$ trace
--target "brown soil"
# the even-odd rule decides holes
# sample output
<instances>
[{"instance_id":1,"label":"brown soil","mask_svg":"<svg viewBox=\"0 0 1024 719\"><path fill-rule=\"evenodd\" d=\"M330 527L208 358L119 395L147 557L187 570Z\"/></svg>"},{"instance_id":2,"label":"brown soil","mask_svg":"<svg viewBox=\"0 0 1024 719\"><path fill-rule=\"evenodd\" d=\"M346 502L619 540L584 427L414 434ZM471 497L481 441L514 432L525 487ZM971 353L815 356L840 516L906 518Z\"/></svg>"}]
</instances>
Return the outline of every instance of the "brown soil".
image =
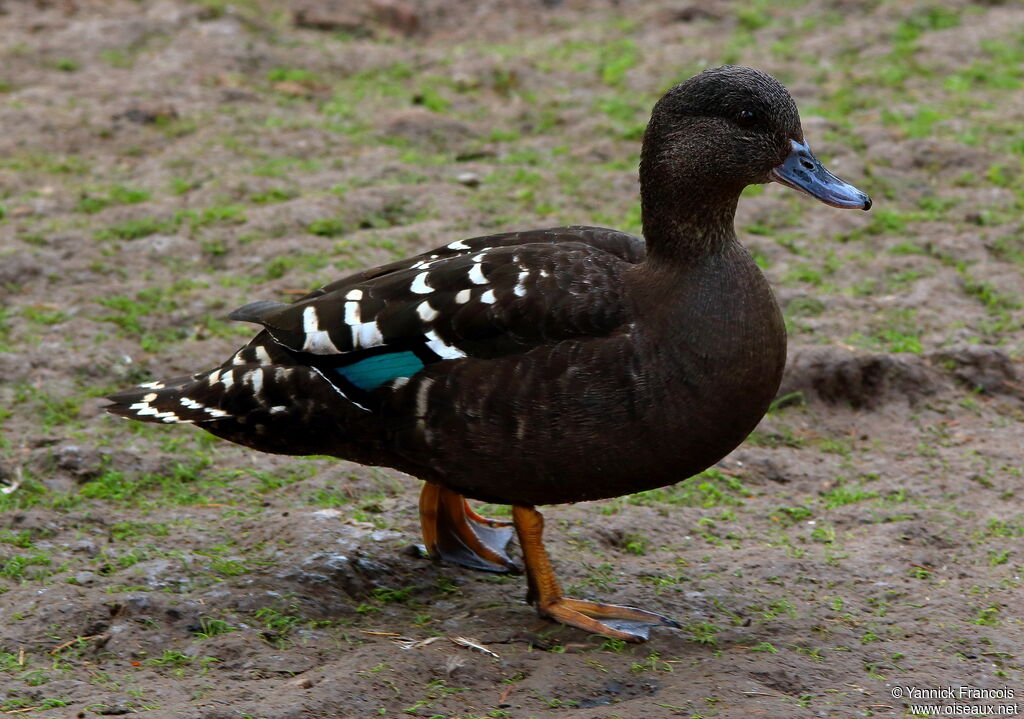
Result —
<instances>
[{"instance_id":1,"label":"brown soil","mask_svg":"<svg viewBox=\"0 0 1024 719\"><path fill-rule=\"evenodd\" d=\"M910 717L914 702L901 688L1006 688L1022 698L1022 498L1024 187L1020 128L1024 120L1024 8L1013 2L937 3L872 0L786 3L514 1L238 2L40 0L0 3L0 482L21 486L0 498L0 712L13 716L298 717ZM676 617L685 629L656 631L645 645L626 646L540 620L525 602L523 580L433 564L417 556L416 480L335 460L273 458L207 438L190 427L150 427L116 421L102 413L103 395L136 382L209 368L251 332L222 318L249 300L292 297L345 272L469 236L518 227L591 222L636 231L637 133L659 93L702 67L727 61L763 67L787 83L803 110L806 136L830 167L876 197L872 213L838 212L773 185L744 199L737 226L777 288L791 331L790 364L778 404L752 437L712 472L662 492L548 509L548 545L564 583L575 595L646 607ZM1024 705L1006 698L961 700L974 707Z\"/></svg>"}]
</instances>

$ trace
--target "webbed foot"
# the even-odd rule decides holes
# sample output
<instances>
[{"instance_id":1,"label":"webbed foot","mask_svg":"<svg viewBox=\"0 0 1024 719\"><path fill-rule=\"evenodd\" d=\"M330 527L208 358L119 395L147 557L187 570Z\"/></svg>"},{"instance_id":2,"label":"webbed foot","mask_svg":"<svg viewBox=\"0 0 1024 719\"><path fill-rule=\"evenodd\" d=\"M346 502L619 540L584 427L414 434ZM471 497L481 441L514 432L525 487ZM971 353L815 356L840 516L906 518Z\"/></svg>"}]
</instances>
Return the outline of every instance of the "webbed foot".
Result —
<instances>
[{"instance_id":1,"label":"webbed foot","mask_svg":"<svg viewBox=\"0 0 1024 719\"><path fill-rule=\"evenodd\" d=\"M513 506L514 522L523 554L529 588L527 598L536 608L540 615L582 630L630 642L638 642L647 640L651 626L681 627L677 622L665 616L641 609L574 599L565 597L555 575L542 541L544 519L533 507Z\"/></svg>"},{"instance_id":2,"label":"webbed foot","mask_svg":"<svg viewBox=\"0 0 1024 719\"><path fill-rule=\"evenodd\" d=\"M462 495L433 483L427 482L422 490L420 500L420 516L425 549L428 556L475 569L494 572L520 572L519 568L507 555L506 548L514 533L509 522L487 519L470 509L468 503Z\"/></svg>"},{"instance_id":3,"label":"webbed foot","mask_svg":"<svg viewBox=\"0 0 1024 719\"><path fill-rule=\"evenodd\" d=\"M542 615L564 624L578 628L592 633L632 642L647 641L651 627L664 626L680 629L678 622L666 616L636 608L561 597L545 605L538 604L538 612Z\"/></svg>"}]
</instances>

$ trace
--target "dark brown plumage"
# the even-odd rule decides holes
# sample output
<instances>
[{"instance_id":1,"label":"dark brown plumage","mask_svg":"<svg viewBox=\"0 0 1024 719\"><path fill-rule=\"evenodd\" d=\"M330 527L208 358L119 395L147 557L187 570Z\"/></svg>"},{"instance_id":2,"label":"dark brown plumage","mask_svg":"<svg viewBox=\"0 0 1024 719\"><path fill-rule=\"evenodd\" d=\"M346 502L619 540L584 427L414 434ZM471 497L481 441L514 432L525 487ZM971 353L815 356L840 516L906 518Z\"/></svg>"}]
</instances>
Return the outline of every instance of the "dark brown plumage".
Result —
<instances>
[{"instance_id":1,"label":"dark brown plumage","mask_svg":"<svg viewBox=\"0 0 1024 719\"><path fill-rule=\"evenodd\" d=\"M782 86L767 74L747 68L725 67L706 71L673 88L656 104L644 138L640 175L645 240L604 228L563 227L460 240L432 252L344 278L290 305L263 301L242 307L233 317L261 324L265 330L219 368L167 386L157 383L112 398L111 413L148 421L193 422L218 436L267 452L328 455L401 469L428 482L421 499L425 543L432 555L499 572L514 567L503 551L511 530L471 513L462 496L514 505L532 599L542 614L586 629L628 639L646 637L646 626L673 622L648 612L578 602L563 597L540 545L540 519L532 506L617 496L681 481L716 462L740 443L761 419L777 389L785 361L785 330L772 291L732 229L736 204L744 186L776 180L837 206L869 208L867 196L831 176L806 147L795 104Z\"/></svg>"}]
</instances>

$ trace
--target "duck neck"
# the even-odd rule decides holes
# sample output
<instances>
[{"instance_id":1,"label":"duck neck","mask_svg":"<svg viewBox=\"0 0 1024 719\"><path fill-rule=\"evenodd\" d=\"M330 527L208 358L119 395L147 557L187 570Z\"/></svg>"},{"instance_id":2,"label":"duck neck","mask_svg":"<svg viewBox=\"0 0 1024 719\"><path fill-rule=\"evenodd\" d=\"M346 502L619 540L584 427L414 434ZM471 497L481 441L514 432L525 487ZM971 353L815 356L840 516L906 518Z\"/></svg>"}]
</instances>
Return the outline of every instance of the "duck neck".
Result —
<instances>
[{"instance_id":1,"label":"duck neck","mask_svg":"<svg viewBox=\"0 0 1024 719\"><path fill-rule=\"evenodd\" d=\"M687 178L645 178L641 171L642 222L649 258L656 263L691 264L705 257L722 252L735 240L734 218L741 189L712 192L698 181Z\"/></svg>"}]
</instances>

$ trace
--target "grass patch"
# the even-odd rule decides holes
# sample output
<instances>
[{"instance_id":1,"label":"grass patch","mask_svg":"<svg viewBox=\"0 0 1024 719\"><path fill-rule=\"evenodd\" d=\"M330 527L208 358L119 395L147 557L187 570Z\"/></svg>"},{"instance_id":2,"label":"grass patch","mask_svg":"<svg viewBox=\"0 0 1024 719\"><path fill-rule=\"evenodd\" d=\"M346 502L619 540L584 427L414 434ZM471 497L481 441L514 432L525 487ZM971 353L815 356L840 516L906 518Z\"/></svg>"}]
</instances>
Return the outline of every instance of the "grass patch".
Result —
<instances>
[{"instance_id":1,"label":"grass patch","mask_svg":"<svg viewBox=\"0 0 1024 719\"><path fill-rule=\"evenodd\" d=\"M153 217L140 217L116 223L94 233L94 237L99 240L108 240L112 239L131 240L140 239L154 234L172 232L177 229L177 223L172 219L161 219Z\"/></svg>"},{"instance_id":2,"label":"grass patch","mask_svg":"<svg viewBox=\"0 0 1024 719\"><path fill-rule=\"evenodd\" d=\"M190 290L202 287L199 283L187 279L176 282L170 286L153 286L140 291L133 296L117 295L95 299L95 303L111 311L96 317L97 321L114 324L124 336L128 336L138 340L144 350L157 352L168 343L182 340L191 332L190 325L168 324L168 319L179 307L179 299L188 296Z\"/></svg>"},{"instance_id":3,"label":"grass patch","mask_svg":"<svg viewBox=\"0 0 1024 719\"><path fill-rule=\"evenodd\" d=\"M64 396L51 394L30 384L19 384L14 386L14 405L22 405L18 410L29 412L37 419L41 428L48 433L57 428L77 425L83 397L75 396Z\"/></svg>"},{"instance_id":4,"label":"grass patch","mask_svg":"<svg viewBox=\"0 0 1024 719\"><path fill-rule=\"evenodd\" d=\"M854 333L846 339L852 345L885 352L921 354L924 348L921 340L922 328L913 309L894 310L881 313L870 323L869 328L865 333Z\"/></svg>"},{"instance_id":5,"label":"grass patch","mask_svg":"<svg viewBox=\"0 0 1024 719\"><path fill-rule=\"evenodd\" d=\"M249 201L255 204L264 205L285 202L298 196L298 192L292 189L276 187L268 189L261 192L250 194Z\"/></svg>"},{"instance_id":6,"label":"grass patch","mask_svg":"<svg viewBox=\"0 0 1024 719\"><path fill-rule=\"evenodd\" d=\"M18 582L45 578L53 573L48 569L53 563L51 557L44 553L36 553L28 555L14 555L0 562L0 577Z\"/></svg>"},{"instance_id":7,"label":"grass patch","mask_svg":"<svg viewBox=\"0 0 1024 719\"><path fill-rule=\"evenodd\" d=\"M877 492L865 491L861 489L844 485L840 485L822 494L822 500L826 508L830 509L834 509L851 504L858 503L868 499L872 499L878 496Z\"/></svg>"},{"instance_id":8,"label":"grass patch","mask_svg":"<svg viewBox=\"0 0 1024 719\"><path fill-rule=\"evenodd\" d=\"M138 188L121 185L115 185L104 191L83 194L78 201L76 209L87 214L93 214L114 205L128 205L141 203L150 200L153 193L143 188Z\"/></svg>"},{"instance_id":9,"label":"grass patch","mask_svg":"<svg viewBox=\"0 0 1024 719\"><path fill-rule=\"evenodd\" d=\"M128 475L119 470L108 468L97 478L83 484L78 494L81 498L100 500L136 507L163 506L170 504L186 505L230 501L231 492L223 493L223 489L229 487L236 473L211 472L212 460L209 456L196 455L175 463L164 473L147 473L139 475Z\"/></svg>"},{"instance_id":10,"label":"grass patch","mask_svg":"<svg viewBox=\"0 0 1024 719\"><path fill-rule=\"evenodd\" d=\"M651 506L661 504L709 508L719 506L737 506L743 504L743 499L748 493L738 478L726 475L715 469L709 469L674 486L641 492L627 497L627 501L631 504Z\"/></svg>"}]
</instances>

